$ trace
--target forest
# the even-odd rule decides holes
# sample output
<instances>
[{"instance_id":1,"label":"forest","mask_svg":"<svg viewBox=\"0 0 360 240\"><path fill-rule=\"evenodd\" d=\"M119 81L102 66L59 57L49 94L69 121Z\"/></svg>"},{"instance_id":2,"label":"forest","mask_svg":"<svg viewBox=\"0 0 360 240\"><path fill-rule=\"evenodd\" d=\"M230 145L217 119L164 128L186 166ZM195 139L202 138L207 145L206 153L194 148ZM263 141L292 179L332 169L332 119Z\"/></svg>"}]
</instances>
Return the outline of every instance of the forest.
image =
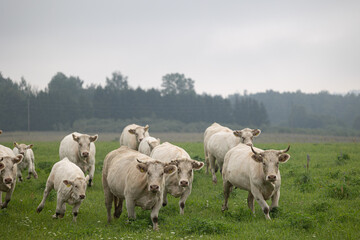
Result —
<instances>
[{"instance_id":1,"label":"forest","mask_svg":"<svg viewBox=\"0 0 360 240\"><path fill-rule=\"evenodd\" d=\"M140 124L162 123L157 125L156 131L193 131L202 132L211 122L218 122L234 128L249 127L255 127L265 129L269 131L288 132L322 133L330 131L330 135L358 135L360 131L360 95L353 93L342 95L331 94L326 91L310 94L299 91L282 93L271 90L264 92L252 94L247 94L245 89L236 89L236 92L245 92L241 94L237 93L224 97L219 95L197 94L194 89L195 81L179 73L171 73L163 76L160 88L143 89L131 87L128 81L128 77L119 72L113 72L111 77L106 79L104 84L84 86L84 81L74 76L67 76L63 73L59 72L54 75L44 90L37 90L23 78L18 82L8 78L4 78L0 71L0 129L7 131L27 131L72 130L115 131L132 121Z\"/></svg>"}]
</instances>

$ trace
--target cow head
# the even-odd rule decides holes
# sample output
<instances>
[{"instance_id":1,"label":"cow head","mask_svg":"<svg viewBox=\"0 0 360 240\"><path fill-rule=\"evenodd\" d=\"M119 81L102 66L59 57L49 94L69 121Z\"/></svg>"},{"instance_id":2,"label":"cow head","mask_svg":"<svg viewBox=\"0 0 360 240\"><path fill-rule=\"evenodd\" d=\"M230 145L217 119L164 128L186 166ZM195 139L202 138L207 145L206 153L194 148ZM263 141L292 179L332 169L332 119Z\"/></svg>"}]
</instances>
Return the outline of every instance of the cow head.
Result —
<instances>
[{"instance_id":1,"label":"cow head","mask_svg":"<svg viewBox=\"0 0 360 240\"><path fill-rule=\"evenodd\" d=\"M0 159L0 176L2 177L3 181L4 184L10 188L11 188L11 184L16 180L16 176L17 172L15 171L14 170L15 165L21 162L23 158L23 155L19 154L14 157L6 156L1 156Z\"/></svg>"},{"instance_id":2,"label":"cow head","mask_svg":"<svg viewBox=\"0 0 360 240\"><path fill-rule=\"evenodd\" d=\"M290 144L287 149L283 150L266 150L262 152L257 152L254 150L252 146L251 147L253 153L252 158L255 162L262 163L263 173L264 171L265 180L270 182L274 182L277 180L278 176L279 163L284 163L288 161L290 157L290 155L286 153L290 148Z\"/></svg>"},{"instance_id":3,"label":"cow head","mask_svg":"<svg viewBox=\"0 0 360 240\"><path fill-rule=\"evenodd\" d=\"M147 174L146 178L147 176L148 191L155 193L162 191L161 186L162 188L165 179L163 174L170 174L176 171L176 166L172 165L166 165L163 163L159 161L150 161L142 162L141 160L137 159L138 164L136 166L138 170L142 173Z\"/></svg>"},{"instance_id":4,"label":"cow head","mask_svg":"<svg viewBox=\"0 0 360 240\"><path fill-rule=\"evenodd\" d=\"M14 145L14 147L18 149L19 154L23 155L24 157L25 155L27 150L32 148L33 146L33 144L28 145L24 144L19 144L15 142L13 143Z\"/></svg>"},{"instance_id":5,"label":"cow head","mask_svg":"<svg viewBox=\"0 0 360 240\"><path fill-rule=\"evenodd\" d=\"M79 177L74 180L63 180L63 183L67 186L65 187L71 188L71 197L76 201L82 201L86 197L85 193L86 193L87 184L89 179L89 175L87 175L86 178L80 177Z\"/></svg>"},{"instance_id":6,"label":"cow head","mask_svg":"<svg viewBox=\"0 0 360 240\"><path fill-rule=\"evenodd\" d=\"M90 154L90 146L91 142L95 142L97 140L98 136L97 134L93 136L90 136L86 134L76 135L77 134L72 134L73 140L77 142L78 144L78 153L81 159L82 159L86 162L87 161Z\"/></svg>"},{"instance_id":7,"label":"cow head","mask_svg":"<svg viewBox=\"0 0 360 240\"><path fill-rule=\"evenodd\" d=\"M240 137L241 142L249 146L253 146L253 137L256 137L260 135L261 131L260 129L255 129L245 128L241 130L237 130L233 132L234 135L238 137Z\"/></svg>"},{"instance_id":8,"label":"cow head","mask_svg":"<svg viewBox=\"0 0 360 240\"><path fill-rule=\"evenodd\" d=\"M193 176L193 169L195 170L199 170L205 165L203 164L205 163L190 159L182 158L183 159L179 159L173 160L169 163L177 167L177 174L179 182L179 186L183 187L187 187L191 184Z\"/></svg>"},{"instance_id":9,"label":"cow head","mask_svg":"<svg viewBox=\"0 0 360 240\"><path fill-rule=\"evenodd\" d=\"M150 153L156 146L160 145L160 139L158 138L154 141L149 140L148 143L148 144L150 148Z\"/></svg>"},{"instance_id":10,"label":"cow head","mask_svg":"<svg viewBox=\"0 0 360 240\"><path fill-rule=\"evenodd\" d=\"M128 129L129 133L135 135L137 143L138 145L145 137L149 136L148 132L149 126L147 125L144 127L142 127L140 126L133 129Z\"/></svg>"}]
</instances>

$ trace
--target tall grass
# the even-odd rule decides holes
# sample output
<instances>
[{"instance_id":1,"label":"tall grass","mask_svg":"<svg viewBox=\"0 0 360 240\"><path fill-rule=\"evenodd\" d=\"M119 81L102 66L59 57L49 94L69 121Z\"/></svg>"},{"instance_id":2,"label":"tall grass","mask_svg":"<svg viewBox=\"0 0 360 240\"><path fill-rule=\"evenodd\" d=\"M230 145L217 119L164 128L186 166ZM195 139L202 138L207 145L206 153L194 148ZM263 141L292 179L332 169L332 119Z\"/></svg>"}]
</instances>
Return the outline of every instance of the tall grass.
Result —
<instances>
[{"instance_id":1,"label":"tall grass","mask_svg":"<svg viewBox=\"0 0 360 240\"><path fill-rule=\"evenodd\" d=\"M217 172L219 181L217 185L212 184L210 175L206 175L203 169L195 173L192 193L186 203L184 216L178 214L178 199L168 196L169 204L160 210L159 217L160 230L156 233L152 229L150 212L136 208L137 220L128 222L125 205L121 217L107 224L101 180L101 174L103 159L107 153L118 147L118 141L112 142L97 142L96 168L94 186L87 189L87 196L80 208L77 224L72 222L71 206L67 206L67 210L64 218L55 220L50 217L55 212L56 200L56 193L53 191L47 200L44 209L40 214L36 213L36 207L40 203L47 178L52 165L58 160L58 151L59 143L35 143L33 149L35 153L37 171L40 179L31 179L17 184L13 197L7 209L0 210L1 239L192 239L360 239L360 149L358 144L291 144L290 159L287 163L280 165L282 180L281 195L277 211L272 213L272 221L266 221L259 205L255 203L256 213L254 217L246 204L247 192L236 188L229 198L229 210L224 213L220 212L223 200L221 175ZM187 150L193 158L203 159L203 143L174 143ZM299 181L304 174L304 164L307 154L311 155L310 178L305 184L311 183L313 189L302 191ZM257 144L261 148L283 149L287 146L282 144ZM336 164L340 152L346 153L349 157L343 165ZM11 147L11 142L3 144Z\"/></svg>"}]
</instances>

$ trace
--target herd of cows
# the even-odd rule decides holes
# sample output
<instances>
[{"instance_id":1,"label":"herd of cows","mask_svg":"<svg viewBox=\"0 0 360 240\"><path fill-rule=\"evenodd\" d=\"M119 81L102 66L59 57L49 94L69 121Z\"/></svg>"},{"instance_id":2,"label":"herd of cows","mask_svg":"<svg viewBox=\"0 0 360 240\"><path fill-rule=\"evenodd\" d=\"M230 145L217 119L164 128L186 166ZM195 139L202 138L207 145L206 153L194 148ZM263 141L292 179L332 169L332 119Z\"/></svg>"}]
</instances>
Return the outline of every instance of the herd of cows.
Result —
<instances>
[{"instance_id":1,"label":"herd of cows","mask_svg":"<svg viewBox=\"0 0 360 240\"><path fill-rule=\"evenodd\" d=\"M124 199L125 201L129 219L136 219L135 207L138 206L145 210L151 210L151 218L154 230L158 230L158 214L161 207L167 205L167 193L179 199L180 214L184 214L185 203L191 192L194 175L192 170L199 170L204 166L203 162L192 160L186 150L168 142L160 143L160 139L149 136L149 125L143 126L132 124L125 127L120 137L120 148L114 150L107 154L103 162L102 179L108 223L112 220L111 211L113 204L115 209L113 216L118 219L122 212ZM212 174L212 181L217 184L216 172L219 168L223 178L224 200L222 211L228 210L228 200L230 193L234 187L248 191L248 206L254 213L254 199L261 206L266 218L270 219L269 212L278 206L281 182L279 163L285 163L291 156L286 153L290 147L284 150L264 150L253 147L253 137L259 136L261 131L257 129L232 130L219 124L214 123L205 130L204 137L204 151L207 174L210 170ZM86 187L92 185L95 171L95 158L96 150L95 145L98 135L92 136L75 132L64 137L60 144L59 151L60 160L54 164L48 177L42 199L36 210L39 214L44 207L46 199L53 188L57 193L57 205L53 218L63 218L66 208L66 203L73 205L73 220L76 221L81 202L86 198ZM28 179L33 175L34 179L38 177L35 169L34 156L31 145L14 143L13 150L0 144L0 208L6 208L10 201L17 180L22 181L22 171L28 167ZM2 192L6 192L5 201L2 203ZM266 201L271 198L272 202L270 208Z\"/></svg>"}]
</instances>

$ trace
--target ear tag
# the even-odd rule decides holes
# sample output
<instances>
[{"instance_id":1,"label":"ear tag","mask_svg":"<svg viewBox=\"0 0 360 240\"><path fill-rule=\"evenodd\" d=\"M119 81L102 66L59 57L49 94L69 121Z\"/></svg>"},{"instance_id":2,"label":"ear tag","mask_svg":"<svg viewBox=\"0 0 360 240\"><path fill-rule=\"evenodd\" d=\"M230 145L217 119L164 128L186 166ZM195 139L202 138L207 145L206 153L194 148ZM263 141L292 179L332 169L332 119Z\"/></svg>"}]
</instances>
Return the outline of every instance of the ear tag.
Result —
<instances>
[{"instance_id":1,"label":"ear tag","mask_svg":"<svg viewBox=\"0 0 360 240\"><path fill-rule=\"evenodd\" d=\"M71 184L68 184L65 186L70 187L71 187Z\"/></svg>"},{"instance_id":2,"label":"ear tag","mask_svg":"<svg viewBox=\"0 0 360 240\"><path fill-rule=\"evenodd\" d=\"M143 168L142 169L141 167L140 172L144 173L142 172L145 172Z\"/></svg>"}]
</instances>

